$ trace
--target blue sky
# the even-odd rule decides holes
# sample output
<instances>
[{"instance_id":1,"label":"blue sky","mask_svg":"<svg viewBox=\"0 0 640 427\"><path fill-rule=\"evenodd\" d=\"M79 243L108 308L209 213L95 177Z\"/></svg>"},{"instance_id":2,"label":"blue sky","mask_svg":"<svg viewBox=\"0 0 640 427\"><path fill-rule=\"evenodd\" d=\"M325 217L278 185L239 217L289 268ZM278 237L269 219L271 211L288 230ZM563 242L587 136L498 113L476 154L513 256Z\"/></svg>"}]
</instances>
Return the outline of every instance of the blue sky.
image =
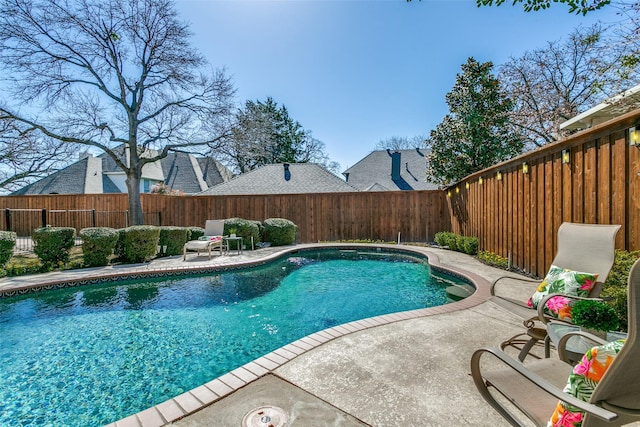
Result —
<instances>
[{"instance_id":1,"label":"blue sky","mask_svg":"<svg viewBox=\"0 0 640 427\"><path fill-rule=\"evenodd\" d=\"M177 0L177 8L182 18L189 22L194 35L192 43L215 67L225 67L235 84L238 105L247 100L264 100L269 96L288 109L290 116L324 143L331 160L338 162L343 171L371 152L380 140L395 136L428 135L448 112L445 96L452 88L461 66L470 55L480 62L492 61L496 67L509 59L567 36L578 25L586 26L598 21L615 22L615 9L605 9L583 17L569 14L565 5L556 4L544 11L525 13L519 5L477 8L474 0L426 0L407 3L403 0L323 0L255 1Z\"/></svg>"}]
</instances>

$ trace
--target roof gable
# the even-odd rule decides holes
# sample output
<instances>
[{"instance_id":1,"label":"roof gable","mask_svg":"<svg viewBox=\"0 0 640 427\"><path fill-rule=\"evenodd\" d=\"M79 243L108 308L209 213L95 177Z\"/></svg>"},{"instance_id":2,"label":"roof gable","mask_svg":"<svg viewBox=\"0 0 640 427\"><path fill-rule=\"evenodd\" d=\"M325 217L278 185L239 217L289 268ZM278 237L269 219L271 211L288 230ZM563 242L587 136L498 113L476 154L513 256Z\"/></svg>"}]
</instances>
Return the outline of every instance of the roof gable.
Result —
<instances>
[{"instance_id":1,"label":"roof gable","mask_svg":"<svg viewBox=\"0 0 640 427\"><path fill-rule=\"evenodd\" d=\"M254 195L267 194L298 194L340 192L353 192L357 190L338 177L317 164L309 163L296 163L288 164L270 164L240 175L227 182L215 186L201 193L203 195L231 195L250 194Z\"/></svg>"},{"instance_id":2,"label":"roof gable","mask_svg":"<svg viewBox=\"0 0 640 427\"><path fill-rule=\"evenodd\" d=\"M85 158L51 174L50 175L11 193L11 195L27 195L50 194L85 194L85 183L89 162L89 158Z\"/></svg>"},{"instance_id":3,"label":"roof gable","mask_svg":"<svg viewBox=\"0 0 640 427\"><path fill-rule=\"evenodd\" d=\"M372 152L350 168L343 172L349 184L361 191L436 190L438 185L426 181L426 171L428 150L412 149L414 150L400 150L392 152L388 150L377 150Z\"/></svg>"}]
</instances>

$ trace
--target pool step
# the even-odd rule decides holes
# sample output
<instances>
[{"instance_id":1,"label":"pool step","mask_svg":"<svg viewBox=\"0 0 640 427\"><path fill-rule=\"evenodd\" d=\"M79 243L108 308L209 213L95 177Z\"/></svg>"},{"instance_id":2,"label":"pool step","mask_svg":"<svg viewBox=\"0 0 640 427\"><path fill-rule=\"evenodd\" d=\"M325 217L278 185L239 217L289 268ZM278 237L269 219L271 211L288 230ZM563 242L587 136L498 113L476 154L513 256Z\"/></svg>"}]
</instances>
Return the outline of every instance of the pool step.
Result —
<instances>
[{"instance_id":1,"label":"pool step","mask_svg":"<svg viewBox=\"0 0 640 427\"><path fill-rule=\"evenodd\" d=\"M448 297L449 298L455 301L461 300L471 295L475 292L475 288L470 285L462 284L460 285L456 284L446 288L445 291Z\"/></svg>"}]
</instances>

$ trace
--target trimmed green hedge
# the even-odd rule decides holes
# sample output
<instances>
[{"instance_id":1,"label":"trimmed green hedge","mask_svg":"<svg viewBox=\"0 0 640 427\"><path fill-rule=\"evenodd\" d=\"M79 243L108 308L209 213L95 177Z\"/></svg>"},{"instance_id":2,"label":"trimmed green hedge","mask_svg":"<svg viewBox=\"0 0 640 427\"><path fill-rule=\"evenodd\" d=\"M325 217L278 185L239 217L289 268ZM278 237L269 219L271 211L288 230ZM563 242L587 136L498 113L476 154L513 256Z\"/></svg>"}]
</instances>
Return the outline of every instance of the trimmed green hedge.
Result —
<instances>
[{"instance_id":1,"label":"trimmed green hedge","mask_svg":"<svg viewBox=\"0 0 640 427\"><path fill-rule=\"evenodd\" d=\"M204 236L205 232L205 229L201 227L188 227L189 233L188 241L189 240L198 240L200 236Z\"/></svg>"},{"instance_id":2,"label":"trimmed green hedge","mask_svg":"<svg viewBox=\"0 0 640 427\"><path fill-rule=\"evenodd\" d=\"M13 254L13 250L15 246L17 236L15 232L5 231L0 231L0 267L4 267L9 260Z\"/></svg>"},{"instance_id":3,"label":"trimmed green hedge","mask_svg":"<svg viewBox=\"0 0 640 427\"><path fill-rule=\"evenodd\" d=\"M156 254L160 233L160 228L153 226L144 225L140 226L132 226L124 229L124 259L129 262L134 263L143 262L155 256Z\"/></svg>"},{"instance_id":4,"label":"trimmed green hedge","mask_svg":"<svg viewBox=\"0 0 640 427\"><path fill-rule=\"evenodd\" d=\"M73 246L76 233L75 228L67 227L44 227L33 230L32 237L34 244L34 251L43 264L48 265L55 265L66 264L69 260L70 254L70 250Z\"/></svg>"},{"instance_id":5,"label":"trimmed green hedge","mask_svg":"<svg viewBox=\"0 0 640 427\"><path fill-rule=\"evenodd\" d=\"M120 228L122 229L117 229L118 233L118 239L116 243L116 245L114 249L114 253L118 258L123 259L124 259L124 255L125 235L125 228Z\"/></svg>"},{"instance_id":6,"label":"trimmed green hedge","mask_svg":"<svg viewBox=\"0 0 640 427\"><path fill-rule=\"evenodd\" d=\"M251 248L251 239L253 236L254 245L260 242L260 235L259 228L255 221L248 220L241 218L230 218L225 220L224 229L224 235L228 236L233 232L238 236L243 238L243 243L247 248ZM229 249L237 249L238 242L234 241L229 241L230 246Z\"/></svg>"},{"instance_id":7,"label":"trimmed green hedge","mask_svg":"<svg viewBox=\"0 0 640 427\"><path fill-rule=\"evenodd\" d=\"M450 250L462 252L471 255L477 254L479 244L478 239L479 238L462 236L451 232L438 232L434 237L435 242L440 246L447 246Z\"/></svg>"},{"instance_id":8,"label":"trimmed green hedge","mask_svg":"<svg viewBox=\"0 0 640 427\"><path fill-rule=\"evenodd\" d=\"M292 221L281 218L270 218L265 220L264 224L265 230L264 229L266 239L273 246L289 245L295 242L297 227Z\"/></svg>"},{"instance_id":9,"label":"trimmed green hedge","mask_svg":"<svg viewBox=\"0 0 640 427\"><path fill-rule=\"evenodd\" d=\"M91 267L108 265L109 259L113 253L119 238L119 232L115 229L107 227L88 227L80 230L79 234L82 239L82 248L84 265Z\"/></svg>"},{"instance_id":10,"label":"trimmed green hedge","mask_svg":"<svg viewBox=\"0 0 640 427\"><path fill-rule=\"evenodd\" d=\"M159 242L158 245L161 245L161 254L165 256L182 255L184 245L189 239L191 232L188 228L184 227L168 226L160 226ZM166 245L166 251L164 248Z\"/></svg>"}]
</instances>

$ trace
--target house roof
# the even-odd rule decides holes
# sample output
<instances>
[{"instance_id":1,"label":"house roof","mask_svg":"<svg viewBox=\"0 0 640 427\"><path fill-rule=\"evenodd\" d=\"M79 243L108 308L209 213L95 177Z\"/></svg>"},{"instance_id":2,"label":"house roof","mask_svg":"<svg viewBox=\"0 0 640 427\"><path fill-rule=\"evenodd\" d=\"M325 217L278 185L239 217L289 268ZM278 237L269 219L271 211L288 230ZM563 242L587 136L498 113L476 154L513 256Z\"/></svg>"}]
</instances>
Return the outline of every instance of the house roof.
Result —
<instances>
[{"instance_id":1,"label":"house roof","mask_svg":"<svg viewBox=\"0 0 640 427\"><path fill-rule=\"evenodd\" d=\"M227 182L219 184L199 194L204 195L223 195L294 194L340 192L353 192L358 191L338 177L317 164L309 163L296 163L288 164L270 164L240 175Z\"/></svg>"},{"instance_id":2,"label":"house roof","mask_svg":"<svg viewBox=\"0 0 640 427\"><path fill-rule=\"evenodd\" d=\"M119 169L111 157L104 153L97 157L84 154L80 160L42 179L11 193L13 195L50 194L63 194L118 193L122 192L112 178L124 175L123 171ZM191 154L182 152L172 152L165 158L154 164L145 165L142 178L162 181L173 190L178 190L188 194L197 193L219 183L229 180L232 175L230 171L215 159L209 158L197 158Z\"/></svg>"},{"instance_id":3,"label":"house roof","mask_svg":"<svg viewBox=\"0 0 640 427\"><path fill-rule=\"evenodd\" d=\"M96 159L91 157L86 157L77 162L72 164L41 179L11 193L11 195L61 194L84 194L88 181L93 190L102 190L102 175L99 176L100 180L91 178L94 176L98 178L98 174L92 175L96 172ZM87 180L88 175L90 179Z\"/></svg>"},{"instance_id":4,"label":"house roof","mask_svg":"<svg viewBox=\"0 0 640 427\"><path fill-rule=\"evenodd\" d=\"M640 84L618 95L613 97L600 104L560 124L560 129L565 130L583 130L617 117L640 106Z\"/></svg>"},{"instance_id":5,"label":"house roof","mask_svg":"<svg viewBox=\"0 0 640 427\"><path fill-rule=\"evenodd\" d=\"M349 184L361 191L387 191L410 190L433 190L438 189L437 185L426 181L427 151L418 149L398 150L394 152L387 150L378 150L372 152L350 168L343 172ZM395 163L395 175L394 172L394 161Z\"/></svg>"}]
</instances>

